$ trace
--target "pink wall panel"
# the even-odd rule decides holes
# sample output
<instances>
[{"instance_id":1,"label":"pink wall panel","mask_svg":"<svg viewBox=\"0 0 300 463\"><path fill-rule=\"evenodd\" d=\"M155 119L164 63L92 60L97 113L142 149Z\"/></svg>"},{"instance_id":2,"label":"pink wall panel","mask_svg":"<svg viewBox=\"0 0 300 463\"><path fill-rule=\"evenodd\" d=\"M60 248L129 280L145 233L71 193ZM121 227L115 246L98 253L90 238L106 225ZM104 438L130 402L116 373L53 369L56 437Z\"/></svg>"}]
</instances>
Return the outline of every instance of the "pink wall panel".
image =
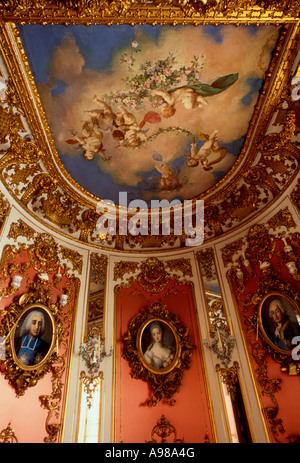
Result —
<instances>
[{"instance_id":1,"label":"pink wall panel","mask_svg":"<svg viewBox=\"0 0 300 463\"><path fill-rule=\"evenodd\" d=\"M157 295L150 294L145 291L135 282L131 284L130 288L123 288L119 290L116 300L117 322L116 333L117 349L116 372L115 442L133 443L134 442L143 443L151 440L151 431L163 415L175 428L177 432L177 438L182 439L187 443L208 441L213 442L213 436L208 398L205 383L205 377L201 354L201 344L198 333L193 296L193 288L189 285L181 285L172 279L164 290ZM149 386L145 381L131 377L129 363L122 356L122 344L121 340L127 331L130 320L153 302L159 302L167 307L168 311L178 314L181 320L188 329L191 337L191 342L195 347L192 358L190 369L185 371L180 390L173 395L176 401L174 406L166 404L161 401L153 407L139 405L149 397L150 393Z\"/></svg>"},{"instance_id":2,"label":"pink wall panel","mask_svg":"<svg viewBox=\"0 0 300 463\"><path fill-rule=\"evenodd\" d=\"M270 263L273 275L270 279L263 274L254 255L251 263L253 272L252 276L244 278L245 289L241 290L238 286L234 277L230 278L235 295L240 319L251 361L261 401L265 410L265 416L268 416L267 409L273 409L272 414L266 420L270 433L270 437L273 442L289 442L291 437L296 435L300 437L299 421L300 411L300 404L297 398L300 391L300 385L299 376L294 376L281 372L281 362L274 360L268 352L261 332L257 336L255 327L250 324L251 317L256 317L259 304L253 304L252 296L258 293L265 283L267 288L266 293L276 291L289 295L289 291L285 292L285 288L293 288L294 293L299 295L300 287L300 280L291 276L285 262L290 260L284 254L284 245L282 240L277 240L270 259L266 259ZM300 254L299 249L299 244L298 240L293 248L297 260ZM292 355L285 356L287 362L292 360ZM300 306L296 303L300 315ZM247 257L251 259L251 252ZM270 252L269 248L265 251Z\"/></svg>"},{"instance_id":3,"label":"pink wall panel","mask_svg":"<svg viewBox=\"0 0 300 463\"><path fill-rule=\"evenodd\" d=\"M62 417L69 356L69 347L71 342L73 311L77 291L76 282L67 276L61 268L62 278L59 284L54 284L53 278L55 273L49 274L49 282L45 283L45 288L49 288L52 298L52 303L57 304L60 296L68 287L71 295L67 305L64 309L57 305L60 312L68 313L66 320L62 317L62 325L66 331L64 338L65 344L60 343L58 359L52 363L51 368L35 385L26 389L24 395L17 396L17 392L4 375L5 371L5 362L0 362L1 371L0 376L0 432L8 427L9 422L19 443L41 443L48 440L55 442L59 441L62 424ZM3 278L10 265L14 264L16 268L16 274L20 274L20 269L25 268L23 264L30 264L30 259L26 249L17 255L10 254L7 248L3 254L0 272L2 279L1 289L5 295L10 287L11 278ZM18 302L21 295L29 292L37 278L37 271L29 265L26 271L24 271L21 286L14 294L8 297L3 297L0 302L0 323L2 323L3 311L8 308L12 302ZM41 397L47 398L42 405ZM56 431L58 425L58 433Z\"/></svg>"}]
</instances>

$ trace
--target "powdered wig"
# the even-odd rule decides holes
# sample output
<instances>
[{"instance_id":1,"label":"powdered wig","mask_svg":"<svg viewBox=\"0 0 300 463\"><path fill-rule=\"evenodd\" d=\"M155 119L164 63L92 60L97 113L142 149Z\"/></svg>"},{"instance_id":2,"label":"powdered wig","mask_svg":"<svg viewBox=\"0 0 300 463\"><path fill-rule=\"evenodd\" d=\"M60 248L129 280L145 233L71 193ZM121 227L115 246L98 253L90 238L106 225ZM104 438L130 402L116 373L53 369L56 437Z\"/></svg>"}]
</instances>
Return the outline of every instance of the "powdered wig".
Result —
<instances>
[{"instance_id":1,"label":"powdered wig","mask_svg":"<svg viewBox=\"0 0 300 463\"><path fill-rule=\"evenodd\" d=\"M41 335L44 333L45 329L45 318L43 312L39 310L35 310L31 312L26 316L21 328L20 332L20 336L23 336L29 333L30 327L32 320L35 315L41 316L42 320L42 324L40 334Z\"/></svg>"},{"instance_id":2,"label":"powdered wig","mask_svg":"<svg viewBox=\"0 0 300 463\"><path fill-rule=\"evenodd\" d=\"M277 306L283 314L285 314L285 310L281 301L279 300L274 300L270 303L269 310L269 315L271 318L271 310L273 306Z\"/></svg>"}]
</instances>

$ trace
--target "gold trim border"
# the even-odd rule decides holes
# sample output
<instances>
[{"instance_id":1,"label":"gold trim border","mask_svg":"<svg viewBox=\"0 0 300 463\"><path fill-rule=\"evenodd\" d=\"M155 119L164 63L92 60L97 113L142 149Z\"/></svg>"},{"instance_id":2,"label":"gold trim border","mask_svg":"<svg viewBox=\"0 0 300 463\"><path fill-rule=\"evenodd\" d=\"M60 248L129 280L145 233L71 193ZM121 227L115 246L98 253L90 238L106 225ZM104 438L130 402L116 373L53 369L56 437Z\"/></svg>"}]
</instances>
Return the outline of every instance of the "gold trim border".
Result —
<instances>
[{"instance_id":1,"label":"gold trim border","mask_svg":"<svg viewBox=\"0 0 300 463\"><path fill-rule=\"evenodd\" d=\"M273 91L271 94L272 103L268 105L268 117L266 117L260 126L259 132L263 133L266 129L272 115L271 110L275 108L277 99L285 84L288 74L289 68L291 64L291 56L288 56L288 51L293 51L292 56L296 55L297 36L299 29L299 23L298 16L290 13L287 18L283 17L281 10L277 10L277 2L269 2L271 5L271 9L273 18L276 17L276 25L285 24L286 28L284 29L289 32L284 54L284 58L281 62L280 67L275 76L275 85L274 83L276 90L276 98ZM21 96L23 98L22 86L19 85L21 81L20 76L22 77L22 73L19 67L21 62L17 62L16 58L14 55L16 49L22 49L22 45L19 43L10 43L10 51L9 56L5 56L5 62L10 71L15 71L11 74L15 75L17 68L17 84L18 92ZM227 173L225 177L216 184L211 190L207 190L204 194L205 195L213 194L209 198L208 204L213 200L217 199L221 191L217 191L214 195L214 189L218 189L232 174L232 169L237 170L238 166L236 162L231 170ZM83 189L84 198L72 187L64 180L66 191L76 198L80 203L90 207L90 202L86 199L87 195L86 191ZM264 210L272 204L278 199L278 197L271 199L270 203L261 210L257 211L253 216L245 220L238 225L234 227L235 230L239 228L255 218ZM36 112L29 100L30 106L28 113L30 117L29 125L33 124L36 129L37 126L38 133L41 129L39 120L37 122L36 116L32 117L32 113ZM239 15L243 2L240 2L239 7L239 12L237 9L234 22L236 25L243 24L250 24L251 22L244 23ZM120 252L120 250L118 249L106 247L99 244L88 243L88 246L94 247L98 249L108 250L114 252ZM6 27L17 29L15 25L10 24L2 28L5 32L5 39L0 41L0 49L4 45L8 37ZM42 142L43 147L48 150L49 146L45 138L44 132L40 132L41 139L37 141ZM60 234L69 238L73 241L82 242L80 238L78 239L64 233L60 230L54 229L54 230ZM2 26L1 21L4 17L1 13L6 8L5 6L7 2L0 1L0 23ZM61 176L59 169L50 165L51 175L55 176L58 174ZM24 66L29 69L24 52L25 51L20 50L17 52L23 54L21 59ZM233 179L236 183L240 179L244 169L244 168L239 171L237 176ZM194 24L208 24L208 22L203 20L203 16L201 21L197 22L197 16L196 14ZM251 149L247 161L252 157L254 160L254 155L256 154L255 149ZM230 181L221 192L226 191L232 187L232 181ZM286 185L280 193L281 196L282 194L294 179L294 175L289 181L288 185ZM18 15L22 9L25 11L22 5L25 2L16 2L19 6L19 12L15 14ZM276 69L276 62L274 62L274 67L272 72L268 72L270 80ZM31 85L33 85L32 91L37 94L32 76L30 77ZM181 21L179 21L175 24L186 24L183 18L185 14L181 14ZM109 25L107 18L103 13L102 18L105 23ZM271 24L272 22L265 23L262 21L258 21L255 25L264 24ZM140 252L140 250L131 251L121 250L125 253ZM174 251L174 247L172 247L162 251ZM28 211L29 213L40 221L42 220L37 217L30 211ZM143 249L143 253L153 252L153 249L149 250L150 251ZM10 2L11 11L14 11L13 2ZM208 238L207 243L219 237ZM26 104L24 105L27 110L28 96L26 94ZM229 231L224 231L221 235L227 235ZM35 18L35 23L39 23L39 18ZM25 24L27 20L23 20L19 23ZM39 102L39 113L42 109L41 105ZM77 2L68 2L74 6ZM56 22L58 24L61 18L59 17ZM278 55L281 53L277 49L276 54ZM52 6L52 8L55 2L50 2ZM260 99L261 105L263 107L262 99ZM71 179L72 186L75 182ZM46 24L47 22L41 22L41 24ZM220 22L220 24L225 24L225 22ZM49 228L53 229L54 228L49 225ZM290 26L293 22L294 27ZM17 199L16 199L19 204L21 202ZM13 62L10 61L13 56ZM190 2L182 2L186 4ZM33 10L37 7L33 6ZM265 92L265 97L266 95L268 92ZM214 23L218 25L218 22ZM240 161L242 163L242 157ZM230 233L233 230L229 230ZM145 5L141 8L143 9ZM34 109L34 111L30 110ZM240 156L241 158L242 152Z\"/></svg>"},{"instance_id":2,"label":"gold trim border","mask_svg":"<svg viewBox=\"0 0 300 463\"><path fill-rule=\"evenodd\" d=\"M71 0L64 2L57 0L31 1L29 6L28 0L0 0L0 15L6 21L48 24L56 23L63 24L83 24L87 25L94 24L122 24L127 23L133 25L137 22L154 25L158 23L175 25L179 22L187 24L199 24L234 23L238 18L244 24L251 24L264 23L279 24L283 22L295 22L299 16L299 0L283 0L279 2L275 0L264 2L257 0L224 0L220 1L212 0L139 0Z\"/></svg>"},{"instance_id":3,"label":"gold trim border","mask_svg":"<svg viewBox=\"0 0 300 463\"><path fill-rule=\"evenodd\" d=\"M87 191L76 182L66 170L59 157L40 98L18 30L15 24L7 24L4 30L4 36L0 43L0 49L5 59L5 63L21 100L29 125L38 144L43 153L43 160L48 171L54 178L58 177L58 182L64 191L69 194L86 207L95 207L95 203L102 199ZM243 174L249 169L257 154L257 145L261 140L266 131L283 88L289 75L289 69L293 64L297 51L297 37L300 27L291 25L285 25L278 39L265 79L264 85L254 109L251 119L248 132L240 155L226 175L212 187L198 195L194 199L206 199L208 204L229 190L241 179ZM30 88L22 87L23 72ZM240 171L236 177L231 178L238 169ZM218 191L225 183L225 190ZM278 60L281 55L281 59L278 70ZM235 25L241 24L237 18ZM5 51L6 47L9 51L9 55ZM263 117L259 116L263 110ZM38 117L34 115L37 110ZM273 81L274 74L276 79ZM31 102L34 97L34 103Z\"/></svg>"}]
</instances>

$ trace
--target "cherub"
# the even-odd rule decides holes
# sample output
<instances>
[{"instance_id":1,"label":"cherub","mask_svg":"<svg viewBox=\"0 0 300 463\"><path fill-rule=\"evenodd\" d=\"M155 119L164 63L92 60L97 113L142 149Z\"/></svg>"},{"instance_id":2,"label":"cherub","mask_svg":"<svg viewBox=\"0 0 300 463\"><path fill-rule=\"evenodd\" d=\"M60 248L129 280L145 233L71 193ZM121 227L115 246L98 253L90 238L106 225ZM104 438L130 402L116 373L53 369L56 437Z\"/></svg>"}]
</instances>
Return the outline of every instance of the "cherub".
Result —
<instances>
[{"instance_id":1,"label":"cherub","mask_svg":"<svg viewBox=\"0 0 300 463\"><path fill-rule=\"evenodd\" d=\"M215 130L210 136L204 135L206 141L198 151L197 150L195 139L193 140L190 153L188 161L186 162L187 166L191 167L195 167L199 165L199 161L202 165L204 170L210 170L212 169L211 165L221 161L225 156L227 152L227 148L222 148L220 144L218 136L218 132ZM206 159L212 154L217 154L215 153L219 153L219 157L210 162Z\"/></svg>"},{"instance_id":2,"label":"cherub","mask_svg":"<svg viewBox=\"0 0 300 463\"><path fill-rule=\"evenodd\" d=\"M129 146L133 147L137 147L141 145L141 143L147 140L147 136L145 132L138 128L139 129L132 128L126 132L126 136L128 143Z\"/></svg>"},{"instance_id":3,"label":"cherub","mask_svg":"<svg viewBox=\"0 0 300 463\"><path fill-rule=\"evenodd\" d=\"M160 182L160 186L162 190L168 190L181 186L181 182L178 173L175 173L174 168L166 163L167 162L163 161L163 157L158 153L153 153L152 157L154 161L154 164L156 169L161 175Z\"/></svg>"},{"instance_id":4,"label":"cherub","mask_svg":"<svg viewBox=\"0 0 300 463\"><path fill-rule=\"evenodd\" d=\"M178 104L180 103L188 110L203 106L207 104L206 98L222 92L229 88L238 78L238 73L224 76L219 78L210 85L208 84L203 84L200 82L196 85L190 85L190 84L175 88L167 91L162 89L156 89L151 92L151 95L160 97L163 101L161 108L162 115L166 118L173 116L175 114Z\"/></svg>"},{"instance_id":5,"label":"cherub","mask_svg":"<svg viewBox=\"0 0 300 463\"><path fill-rule=\"evenodd\" d=\"M97 121L98 126L100 130L107 131L111 130L112 127L116 118L116 115L112 109L110 105L108 105L105 101L101 100L95 95L92 100L100 107L100 109L86 110L84 112L92 117L94 121Z\"/></svg>"},{"instance_id":6,"label":"cherub","mask_svg":"<svg viewBox=\"0 0 300 463\"><path fill-rule=\"evenodd\" d=\"M108 161L112 158L106 156L104 152L102 140L103 140L103 134L100 130L95 130L95 126L91 126L90 121L86 121L83 126L82 131L82 136L80 136L75 132L71 132L73 138L65 141L70 144L78 144L84 151L83 156L87 161L92 161L97 153L104 161Z\"/></svg>"},{"instance_id":7,"label":"cherub","mask_svg":"<svg viewBox=\"0 0 300 463\"><path fill-rule=\"evenodd\" d=\"M203 106L207 104L206 100L200 95L199 95L191 88L186 88L182 87L177 89L173 91L167 91L160 89L153 90L152 93L153 96L158 96L162 98L163 102L161 106L161 112L164 118L168 118L174 115L176 111L176 106L181 102L186 109L192 109Z\"/></svg>"},{"instance_id":8,"label":"cherub","mask_svg":"<svg viewBox=\"0 0 300 463\"><path fill-rule=\"evenodd\" d=\"M161 119L158 113L151 111L146 113L142 121L138 123L135 116L125 108L120 106L117 108L121 111L116 114L115 124L117 125L117 129L113 132L113 137L119 140L121 146L122 145L126 144L132 147L137 147L141 145L141 143L147 140L146 132L149 130L142 130L146 123L153 123L160 122Z\"/></svg>"},{"instance_id":9,"label":"cherub","mask_svg":"<svg viewBox=\"0 0 300 463\"><path fill-rule=\"evenodd\" d=\"M126 144L133 147L138 146L147 138L144 132L140 128L135 116L131 113L125 108L121 106L118 107L119 111L121 111L116 113L115 122L116 128L113 133L113 137L119 141L121 147Z\"/></svg>"},{"instance_id":10,"label":"cherub","mask_svg":"<svg viewBox=\"0 0 300 463\"><path fill-rule=\"evenodd\" d=\"M136 117L125 108L121 106L117 106L120 112L116 113L115 121L119 129L122 130L126 131L131 129L134 128L138 129L139 127Z\"/></svg>"}]
</instances>

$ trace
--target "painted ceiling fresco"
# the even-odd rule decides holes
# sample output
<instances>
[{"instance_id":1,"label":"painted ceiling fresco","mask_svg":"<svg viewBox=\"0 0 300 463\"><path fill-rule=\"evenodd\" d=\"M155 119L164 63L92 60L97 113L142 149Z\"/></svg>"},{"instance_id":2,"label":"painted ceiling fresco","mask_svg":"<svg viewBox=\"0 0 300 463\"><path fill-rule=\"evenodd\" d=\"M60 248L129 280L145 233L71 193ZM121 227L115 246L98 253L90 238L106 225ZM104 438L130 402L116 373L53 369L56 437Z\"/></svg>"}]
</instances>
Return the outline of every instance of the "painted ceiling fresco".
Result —
<instances>
[{"instance_id":1,"label":"painted ceiling fresco","mask_svg":"<svg viewBox=\"0 0 300 463\"><path fill-rule=\"evenodd\" d=\"M85 190L98 198L111 200L118 203L119 192L127 192L129 199L142 199L148 202L152 199L192 199L212 188L231 170L242 150L253 113L281 28L273 26L160 26L140 25L54 26L26 25L19 27L21 37L62 167Z\"/></svg>"}]
</instances>

